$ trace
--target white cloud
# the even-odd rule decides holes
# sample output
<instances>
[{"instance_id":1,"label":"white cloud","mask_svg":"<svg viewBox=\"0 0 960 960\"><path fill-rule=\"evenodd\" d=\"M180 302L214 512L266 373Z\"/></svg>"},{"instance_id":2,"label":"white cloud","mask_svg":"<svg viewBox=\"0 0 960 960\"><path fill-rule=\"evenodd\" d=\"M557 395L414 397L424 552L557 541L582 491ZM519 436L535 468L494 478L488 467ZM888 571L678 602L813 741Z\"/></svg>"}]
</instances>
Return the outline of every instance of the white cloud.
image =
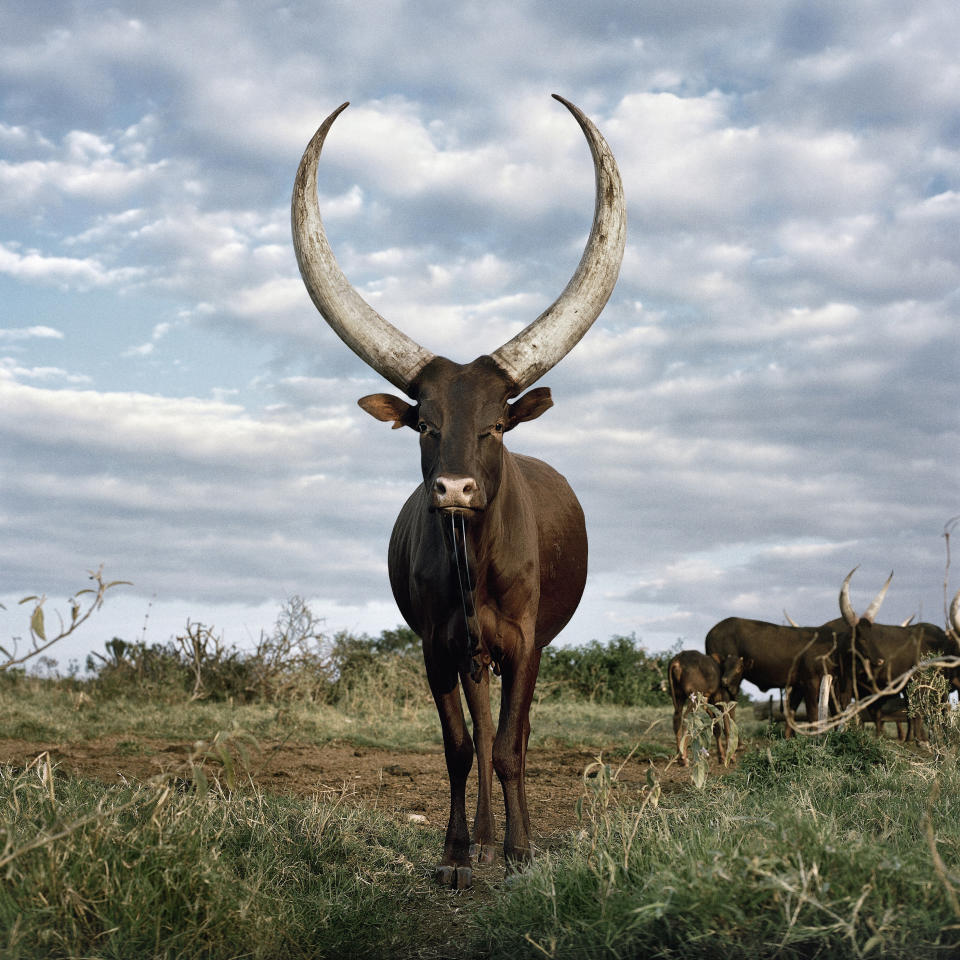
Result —
<instances>
[{"instance_id":1,"label":"white cloud","mask_svg":"<svg viewBox=\"0 0 960 960\"><path fill-rule=\"evenodd\" d=\"M47 326L39 325L26 328L0 328L0 340L15 341L33 339L63 339L63 332Z\"/></svg>"},{"instance_id":2,"label":"white cloud","mask_svg":"<svg viewBox=\"0 0 960 960\"><path fill-rule=\"evenodd\" d=\"M5 274L20 280L58 285L65 288L87 289L97 287L126 285L143 277L145 272L142 268L132 267L107 268L95 258L80 258L47 256L35 250L20 251L0 243L0 274Z\"/></svg>"},{"instance_id":3,"label":"white cloud","mask_svg":"<svg viewBox=\"0 0 960 960\"><path fill-rule=\"evenodd\" d=\"M621 281L601 320L549 377L558 408L511 435L510 446L554 461L581 494L591 531L591 592L576 639L635 628L671 643L680 631L699 642L709 623L730 612L775 617L786 600L794 616L820 622L832 613L840 578L854 562L896 563L903 599L936 610L943 516L957 513L942 469L956 442L956 300L960 274L957 23L936 0L890 10L859 3L803 15L752 2L651 11L616 3L488 6L481 21L468 5L431 19L406 5L383 7L374 31L363 7L319 5L297 12L174 3L136 20L111 12L41 5L8 18L0 47L4 97L0 128L0 281L10 312L0 339L16 357L1 363L4 567L22 578L110 558L135 570L139 590L257 602L293 586L330 603L390 602L383 557L394 509L418 478L415 443L365 420L353 398L382 386L325 327L302 287L290 247L288 197L296 161L318 122L346 96L354 100L329 135L321 167L321 211L347 277L380 312L429 348L465 361L505 341L555 298L575 268L588 227L594 187L586 143L571 116L547 95L555 89L585 108L609 140L623 171L631 227Z\"/></svg>"}]
</instances>

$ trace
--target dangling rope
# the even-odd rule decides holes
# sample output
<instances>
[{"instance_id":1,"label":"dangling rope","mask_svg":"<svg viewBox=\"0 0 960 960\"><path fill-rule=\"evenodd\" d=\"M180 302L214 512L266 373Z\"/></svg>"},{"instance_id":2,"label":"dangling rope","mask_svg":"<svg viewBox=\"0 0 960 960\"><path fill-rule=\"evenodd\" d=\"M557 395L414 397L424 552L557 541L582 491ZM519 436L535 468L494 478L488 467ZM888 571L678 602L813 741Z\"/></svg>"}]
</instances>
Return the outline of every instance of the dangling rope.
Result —
<instances>
[{"instance_id":1,"label":"dangling rope","mask_svg":"<svg viewBox=\"0 0 960 960\"><path fill-rule=\"evenodd\" d=\"M473 585L471 581L467 551L465 521L461 513L460 536L463 544L462 559L458 547L458 533L455 523L455 515L451 513L451 537L453 542L455 563L457 570L467 643L466 657L469 662L469 672L474 682L479 682L482 669L479 654L482 639L473 597ZM476 630L471 630L471 619L476 620ZM470 596L469 610L467 600Z\"/></svg>"}]
</instances>

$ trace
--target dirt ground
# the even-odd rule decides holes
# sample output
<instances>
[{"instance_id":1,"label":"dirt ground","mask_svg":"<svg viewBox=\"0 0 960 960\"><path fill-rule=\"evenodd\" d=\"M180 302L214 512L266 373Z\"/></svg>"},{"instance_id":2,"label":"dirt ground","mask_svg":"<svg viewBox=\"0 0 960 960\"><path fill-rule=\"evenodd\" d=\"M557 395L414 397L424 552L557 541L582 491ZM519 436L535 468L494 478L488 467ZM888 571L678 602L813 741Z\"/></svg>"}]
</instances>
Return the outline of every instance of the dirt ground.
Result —
<instances>
[{"instance_id":1,"label":"dirt ground","mask_svg":"<svg viewBox=\"0 0 960 960\"><path fill-rule=\"evenodd\" d=\"M304 794L320 793L356 799L400 821L414 821L444 830L449 810L449 797L443 753L439 748L418 752L389 751L334 742L322 746L268 741L250 753L247 773L263 790ZM75 743L58 743L0 739L0 763L24 766L45 751L65 771L112 782L119 778L146 779L156 774L183 770L192 747L190 743L123 736ZM542 844L577 825L576 803L584 788L583 772L596 758L591 752L540 748L528 754L526 784L529 809L536 839ZM649 760L630 758L619 772L618 783L625 792L638 791L645 785ZM657 774L665 791L690 782L688 770L657 760ZM502 829L502 800L498 784L494 784L495 808ZM475 772L468 788L468 814L475 802ZM610 761L615 770L620 761Z\"/></svg>"}]
</instances>

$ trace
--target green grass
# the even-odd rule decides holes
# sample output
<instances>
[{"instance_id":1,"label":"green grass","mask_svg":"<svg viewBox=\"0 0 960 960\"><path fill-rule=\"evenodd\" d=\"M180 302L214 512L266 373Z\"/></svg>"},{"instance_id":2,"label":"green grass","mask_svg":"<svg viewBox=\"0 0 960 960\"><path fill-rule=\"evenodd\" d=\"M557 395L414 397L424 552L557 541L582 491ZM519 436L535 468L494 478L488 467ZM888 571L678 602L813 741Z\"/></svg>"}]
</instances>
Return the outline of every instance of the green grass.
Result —
<instances>
[{"instance_id":1,"label":"green grass","mask_svg":"<svg viewBox=\"0 0 960 960\"><path fill-rule=\"evenodd\" d=\"M960 955L960 778L954 753L944 759L854 730L820 739L778 739L741 707L737 719L751 746L732 771L697 790L684 776L661 792L655 778L641 789L615 781L616 761L583 781L582 822L520 875L465 896L436 888L429 876L442 840L439 830L397 823L352 800L265 794L242 782L207 785L203 777L114 786L62 774L44 760L25 771L0 771L0 957L251 957L691 957L758 958L865 957L928 958ZM0 724L34 740L62 742L117 737L119 752L137 750L142 737L213 742L212 731L239 729L256 738L320 744L334 739L404 751L440 747L439 726L431 701L355 702L351 712L325 704L154 703L141 697L82 698L68 685L25 679L0 687ZM531 745L536 752L570 749L618 759L640 742L642 755L671 755L674 746L669 709L559 700L534 704ZM935 838L938 864L927 839L928 829Z\"/></svg>"},{"instance_id":2,"label":"green grass","mask_svg":"<svg viewBox=\"0 0 960 960\"><path fill-rule=\"evenodd\" d=\"M951 956L960 952L960 920L943 878L937 872L924 834L928 815L954 887L960 859L960 778L954 762L937 768L906 760L894 745L880 745L857 730L818 742L782 740L745 757L734 775L710 782L706 790L668 795L641 810L635 799L614 806L595 796L588 804L584 830L520 878L484 915L484 952L493 957L701 957L707 952L728 958L889 957L913 958ZM600 794L616 790L616 783L600 781L594 789Z\"/></svg>"},{"instance_id":3,"label":"green grass","mask_svg":"<svg viewBox=\"0 0 960 960\"><path fill-rule=\"evenodd\" d=\"M78 693L66 683L59 684L23 677L14 685L0 687L0 736L42 742L94 740L114 736L135 736L190 741L210 736L211 731L241 728L258 739L286 739L318 745L335 741L400 750L436 749L442 742L436 710L425 686L422 697L399 704L385 697L353 700L350 710L324 703L296 702L280 705L262 702L238 704L225 701L184 701L174 704L123 695L104 697ZM668 756L672 748L670 718L662 707L626 707L609 704L557 700L534 704L531 713L531 748L594 749L598 744L612 756L623 755L641 741L648 756ZM499 686L495 684L491 707L495 719L499 709Z\"/></svg>"},{"instance_id":4,"label":"green grass","mask_svg":"<svg viewBox=\"0 0 960 960\"><path fill-rule=\"evenodd\" d=\"M101 814L59 840L15 857L8 865L0 894L0 952L5 958L62 957L346 957L396 954L421 935L409 902L417 895L418 864L440 841L434 834L400 827L377 814L347 803L265 796L257 792L206 791L150 785L117 788L82 779L54 777L44 765L16 774L8 769L0 773L0 795L7 852L97 812Z\"/></svg>"}]
</instances>

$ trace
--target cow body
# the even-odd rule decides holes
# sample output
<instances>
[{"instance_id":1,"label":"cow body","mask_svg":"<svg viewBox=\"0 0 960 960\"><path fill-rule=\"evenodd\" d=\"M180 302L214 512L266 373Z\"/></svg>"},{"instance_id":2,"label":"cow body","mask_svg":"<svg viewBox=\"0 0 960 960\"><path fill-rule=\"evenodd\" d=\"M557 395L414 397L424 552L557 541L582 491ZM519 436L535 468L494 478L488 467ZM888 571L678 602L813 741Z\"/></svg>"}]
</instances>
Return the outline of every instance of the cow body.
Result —
<instances>
[{"instance_id":1,"label":"cow body","mask_svg":"<svg viewBox=\"0 0 960 960\"><path fill-rule=\"evenodd\" d=\"M686 766L688 762L686 741L681 734L683 716L692 706L691 696L698 693L703 695L709 704L736 703L741 679L743 675L744 662L741 657L727 656L722 662L718 656L707 656L696 650L682 651L672 658L668 666L668 675L674 711L673 726L681 765ZM721 741L721 722L715 719L713 729L720 761L726 763L729 740L731 715L735 708L731 707L724 715L722 724L723 736Z\"/></svg>"},{"instance_id":2,"label":"cow body","mask_svg":"<svg viewBox=\"0 0 960 960\"><path fill-rule=\"evenodd\" d=\"M842 699L847 683L847 674L843 667L851 631L846 626L835 629L783 626L767 622L740 618L727 618L710 629L705 640L706 653L724 659L731 656L744 658L743 677L763 691L773 688L791 688L790 707L795 710L801 701L805 703L808 717L816 716L820 685L824 676L831 675L837 680L838 694ZM793 736L793 728L788 719L786 736Z\"/></svg>"},{"instance_id":3,"label":"cow body","mask_svg":"<svg viewBox=\"0 0 960 960\"><path fill-rule=\"evenodd\" d=\"M495 833L490 794L494 769L501 783L506 809L504 853L508 861L520 861L530 856L530 829L524 789L524 774L531 704L542 648L557 635L576 610L586 582L587 542L583 512L568 482L546 462L507 451L501 436L520 422L538 416L550 406L549 392L541 387L508 404L508 385L483 357L465 367L437 357L418 381L416 407L385 394L361 399L361 405L379 419L392 417L419 430L423 481L408 498L395 523L388 552L389 582L406 623L422 638L426 673L441 721L451 790L450 820L440 869L457 886L470 868L471 855L492 858ZM478 760L478 799L472 839L468 831L465 808L465 788L475 749ZM502 676L502 709L495 735L489 701L489 667ZM460 701L461 683L474 726L472 745Z\"/></svg>"},{"instance_id":4,"label":"cow body","mask_svg":"<svg viewBox=\"0 0 960 960\"><path fill-rule=\"evenodd\" d=\"M924 659L943 654L950 656L960 655L960 648L955 639L935 624L923 622L909 625L876 624L859 617L856 623L855 644L858 653L856 669L853 673L854 695L870 694L889 685ZM877 736L881 736L884 722L893 721L898 723L898 738L904 739L900 723L906 723L906 739L922 739L923 733L919 717L905 719L905 699L901 694L896 694L878 700L866 709L867 716L874 723ZM951 686L958 688L958 675L955 669L946 672ZM842 629L845 625L844 618L828 622L824 627Z\"/></svg>"}]
</instances>

